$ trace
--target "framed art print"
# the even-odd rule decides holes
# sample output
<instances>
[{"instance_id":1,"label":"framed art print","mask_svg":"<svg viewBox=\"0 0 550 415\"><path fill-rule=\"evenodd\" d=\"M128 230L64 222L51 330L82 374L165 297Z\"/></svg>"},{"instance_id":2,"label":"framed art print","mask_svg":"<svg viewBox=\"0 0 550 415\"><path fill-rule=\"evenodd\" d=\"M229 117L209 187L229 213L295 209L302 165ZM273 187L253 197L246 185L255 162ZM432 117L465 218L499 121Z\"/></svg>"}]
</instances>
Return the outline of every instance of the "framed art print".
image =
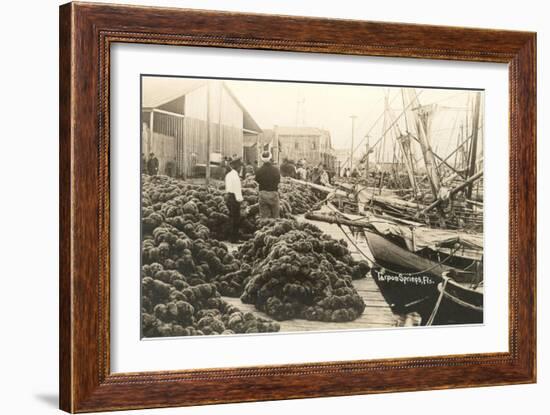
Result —
<instances>
[{"instance_id":1,"label":"framed art print","mask_svg":"<svg viewBox=\"0 0 550 415\"><path fill-rule=\"evenodd\" d=\"M536 380L535 267L536 256L535 85L536 38L534 33L128 6L70 3L60 7L60 407L67 412L81 412L525 383Z\"/></svg>"}]
</instances>

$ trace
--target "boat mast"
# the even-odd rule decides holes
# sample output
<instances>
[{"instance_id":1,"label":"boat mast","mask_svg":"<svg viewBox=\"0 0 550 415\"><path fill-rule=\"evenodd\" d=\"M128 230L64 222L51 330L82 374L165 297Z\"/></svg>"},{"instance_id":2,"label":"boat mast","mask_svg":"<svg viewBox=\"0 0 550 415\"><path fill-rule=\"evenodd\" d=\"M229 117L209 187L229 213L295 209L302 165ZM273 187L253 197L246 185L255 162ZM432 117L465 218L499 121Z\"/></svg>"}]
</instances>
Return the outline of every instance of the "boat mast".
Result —
<instances>
[{"instance_id":1,"label":"boat mast","mask_svg":"<svg viewBox=\"0 0 550 415\"><path fill-rule=\"evenodd\" d=\"M365 162L365 174L364 172L365 179L369 180L368 179L369 167L369 157L371 149L370 148L370 137L368 134L364 137L366 138L366 143Z\"/></svg>"},{"instance_id":2,"label":"boat mast","mask_svg":"<svg viewBox=\"0 0 550 415\"><path fill-rule=\"evenodd\" d=\"M428 177L432 193L436 200L438 197L440 186L440 181L433 152L430 145L427 133L428 119L429 113L421 106L416 93L416 90L411 88L408 91L410 99L413 103L413 109L415 109L415 124L418 135L418 139L422 152L426 169L426 173Z\"/></svg>"},{"instance_id":3,"label":"boat mast","mask_svg":"<svg viewBox=\"0 0 550 415\"><path fill-rule=\"evenodd\" d=\"M480 105L481 93L477 92L474 103L472 125L472 139L469 158L468 177L472 177L475 173L476 169L477 146L478 138L479 123L480 111ZM466 190L466 196L469 200L471 198L473 186L469 185Z\"/></svg>"},{"instance_id":4,"label":"boat mast","mask_svg":"<svg viewBox=\"0 0 550 415\"><path fill-rule=\"evenodd\" d=\"M414 160L412 152L410 143L411 139L406 112L405 98L403 89L402 87L401 91L406 133L404 134L401 132L397 123L395 125L397 140L401 150L402 156L412 190L416 199L417 193L417 185L415 176L414 165ZM396 121L395 120L392 112L392 121Z\"/></svg>"}]
</instances>

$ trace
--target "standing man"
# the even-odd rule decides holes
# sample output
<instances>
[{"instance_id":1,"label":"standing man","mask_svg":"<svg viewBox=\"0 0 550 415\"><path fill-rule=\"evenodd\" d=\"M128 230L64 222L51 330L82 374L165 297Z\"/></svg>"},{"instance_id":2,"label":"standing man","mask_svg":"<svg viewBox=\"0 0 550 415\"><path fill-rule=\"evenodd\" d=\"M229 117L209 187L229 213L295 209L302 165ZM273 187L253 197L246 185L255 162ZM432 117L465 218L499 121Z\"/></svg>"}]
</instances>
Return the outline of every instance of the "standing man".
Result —
<instances>
[{"instance_id":1,"label":"standing man","mask_svg":"<svg viewBox=\"0 0 550 415\"><path fill-rule=\"evenodd\" d=\"M225 176L225 190L227 194L227 203L230 214L231 228L230 241L236 243L239 239L240 211L241 202L243 201L242 190L240 178L236 169L238 166L237 160L232 160L226 168L227 172Z\"/></svg>"},{"instance_id":2,"label":"standing man","mask_svg":"<svg viewBox=\"0 0 550 415\"><path fill-rule=\"evenodd\" d=\"M298 163L298 167L296 171L297 178L304 181L307 180L307 172L302 161L301 161L299 162Z\"/></svg>"},{"instance_id":3,"label":"standing man","mask_svg":"<svg viewBox=\"0 0 550 415\"><path fill-rule=\"evenodd\" d=\"M281 176L294 178L296 173L294 165L287 159L286 157L280 167L280 172Z\"/></svg>"},{"instance_id":4,"label":"standing man","mask_svg":"<svg viewBox=\"0 0 550 415\"><path fill-rule=\"evenodd\" d=\"M152 175L157 175L159 166L159 162L154 153L152 151L149 156L149 159L147 163L147 169L149 174Z\"/></svg>"},{"instance_id":5,"label":"standing man","mask_svg":"<svg viewBox=\"0 0 550 415\"><path fill-rule=\"evenodd\" d=\"M166 175L171 177L175 177L176 170L175 166L176 168L175 160L170 160L166 163L165 167L165 171Z\"/></svg>"},{"instance_id":6,"label":"standing man","mask_svg":"<svg viewBox=\"0 0 550 415\"><path fill-rule=\"evenodd\" d=\"M238 156L235 152L232 157L231 159L234 163L233 168L236 170L239 177L244 177L244 165L240 156Z\"/></svg>"},{"instance_id":7,"label":"standing man","mask_svg":"<svg viewBox=\"0 0 550 415\"><path fill-rule=\"evenodd\" d=\"M323 185L324 186L330 186L330 183L328 173L326 170L326 166L321 163L320 163L318 167L319 177L319 184Z\"/></svg>"},{"instance_id":8,"label":"standing man","mask_svg":"<svg viewBox=\"0 0 550 415\"><path fill-rule=\"evenodd\" d=\"M254 176L255 172L254 165L256 164L250 164L250 163L246 165L244 170L245 172L245 178L252 177Z\"/></svg>"},{"instance_id":9,"label":"standing man","mask_svg":"<svg viewBox=\"0 0 550 415\"><path fill-rule=\"evenodd\" d=\"M259 204L260 216L263 218L279 218L280 214L280 206L279 201L278 186L280 182L280 174L279 169L272 164L271 159L272 157L270 152L263 152L261 158L263 165L256 171L255 180L259 185Z\"/></svg>"},{"instance_id":10,"label":"standing man","mask_svg":"<svg viewBox=\"0 0 550 415\"><path fill-rule=\"evenodd\" d=\"M310 181L315 184L320 184L320 173L318 167L316 166L311 170Z\"/></svg>"}]
</instances>

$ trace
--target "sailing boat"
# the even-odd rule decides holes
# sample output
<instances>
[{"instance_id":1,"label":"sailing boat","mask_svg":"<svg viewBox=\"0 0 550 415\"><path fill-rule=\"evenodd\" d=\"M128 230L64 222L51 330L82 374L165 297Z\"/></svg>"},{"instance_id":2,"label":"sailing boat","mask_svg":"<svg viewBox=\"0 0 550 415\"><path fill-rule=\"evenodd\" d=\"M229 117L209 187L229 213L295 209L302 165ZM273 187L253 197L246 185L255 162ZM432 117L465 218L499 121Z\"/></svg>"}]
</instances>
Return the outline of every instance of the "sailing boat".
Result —
<instances>
[{"instance_id":1,"label":"sailing boat","mask_svg":"<svg viewBox=\"0 0 550 415\"><path fill-rule=\"evenodd\" d=\"M417 91L411 88L400 90L403 109L398 116L394 115L386 95L382 135L372 146L368 145L364 158L366 184L362 188L356 183L340 183L340 188L349 190L360 208L357 212L369 217L360 224L355 221L355 228L360 227L372 255L373 270L372 275L387 301L398 314L415 311L421 314L424 324L479 323L483 321L483 240L481 232L483 228L483 204L473 194L473 189L483 177L478 156L481 93L475 93L474 100L468 95L467 113L461 128L457 129L458 114L450 136L458 131L457 147L443 158L433 150L429 139L433 131L433 120L441 108L435 104L421 105ZM404 192L390 191L382 192L385 174L377 173L379 164L387 153L384 146L392 141L386 138L393 138L392 170L386 177L391 175L408 178L409 189ZM369 170L369 156L376 154L374 175ZM380 175L373 188L371 177ZM454 155L454 166L450 161ZM408 193L408 200L402 195ZM393 180L399 184L403 180Z\"/></svg>"},{"instance_id":2,"label":"sailing boat","mask_svg":"<svg viewBox=\"0 0 550 415\"><path fill-rule=\"evenodd\" d=\"M415 89L401 89L403 111L395 118L386 98L382 136L372 146L368 145L363 162L366 167L364 185L342 181L332 194L353 199L359 216L352 220L344 211L330 217L309 212L306 218L345 225L363 235L371 254L372 275L388 303L396 313L405 314L413 311L421 314L423 325L440 324L463 324L483 322L483 270L482 203L473 200L472 187L482 179L484 173L475 169L481 164L477 157L481 94L476 92L472 107L472 120L466 119L466 132L460 140L459 148L463 155L460 165L449 163L450 157L460 152L456 149L444 158L432 150L430 143L430 118L435 110L433 105L421 106ZM399 165L405 168L413 196L411 201L396 196L394 192L382 195L384 174L379 175L378 188L372 186L368 169L370 156L374 147L385 142L386 135L392 133L395 138L393 161L397 159L395 149L399 149L402 161ZM459 194L462 200L473 205L470 209L456 207ZM413 146L420 149L421 159L417 161ZM418 169L418 162L423 163L423 172ZM409 123L407 112L413 112ZM398 125L404 119L404 129ZM398 173L396 166L393 162L394 173ZM467 143L470 150L464 151ZM385 152L380 149L379 156Z\"/></svg>"},{"instance_id":3,"label":"sailing boat","mask_svg":"<svg viewBox=\"0 0 550 415\"><path fill-rule=\"evenodd\" d=\"M483 242L479 235L466 234L447 230L407 227L379 221L371 223L371 227L363 230L370 251L376 264L371 271L372 276L389 305L397 314L406 314L414 311L420 314L424 324L452 324L481 323L483 319ZM431 317L438 300L437 320Z\"/></svg>"},{"instance_id":4,"label":"sailing boat","mask_svg":"<svg viewBox=\"0 0 550 415\"><path fill-rule=\"evenodd\" d=\"M444 204L460 193L471 199L472 185L482 177L482 172L476 172L477 138L480 109L480 93L476 94L473 109L471 144L466 168L461 169L451 166L432 150L429 139L429 114L420 103L414 90L408 89L408 96L415 109L414 113L415 139L420 147L433 202L427 206L394 198L372 197L371 202L372 211L378 214L380 219L364 230L366 241L377 265L371 273L385 298L395 311L401 313L415 311L420 313L424 324L479 323L483 321L483 239L481 234L456 230L466 226L465 219L470 219L470 229L482 228L482 220L474 216L466 217L448 216ZM393 223L387 218L416 220L429 214L436 215L439 220L439 228L405 226ZM462 178L455 187L448 189L443 187L438 168L443 165L454 172L454 178ZM410 146L400 146L409 162L405 163L415 194L420 193L412 163L413 158ZM403 134L397 131L401 138L400 143L404 143ZM411 133L407 133L407 143L410 143Z\"/></svg>"}]
</instances>

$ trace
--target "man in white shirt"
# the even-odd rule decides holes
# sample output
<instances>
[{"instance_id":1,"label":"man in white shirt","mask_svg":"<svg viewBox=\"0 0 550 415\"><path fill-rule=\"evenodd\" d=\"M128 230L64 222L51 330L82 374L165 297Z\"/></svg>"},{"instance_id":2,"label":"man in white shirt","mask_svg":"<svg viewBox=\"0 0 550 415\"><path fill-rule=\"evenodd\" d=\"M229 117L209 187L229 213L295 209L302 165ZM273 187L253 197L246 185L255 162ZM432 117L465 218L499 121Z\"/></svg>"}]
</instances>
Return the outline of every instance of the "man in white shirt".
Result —
<instances>
[{"instance_id":1,"label":"man in white shirt","mask_svg":"<svg viewBox=\"0 0 550 415\"><path fill-rule=\"evenodd\" d=\"M225 179L225 190L228 195L227 199L227 203L230 214L231 228L230 240L233 242L238 242L239 238L240 212L240 205L243 200L241 183L239 175L236 169L238 164L238 160L232 160L229 164Z\"/></svg>"}]
</instances>

